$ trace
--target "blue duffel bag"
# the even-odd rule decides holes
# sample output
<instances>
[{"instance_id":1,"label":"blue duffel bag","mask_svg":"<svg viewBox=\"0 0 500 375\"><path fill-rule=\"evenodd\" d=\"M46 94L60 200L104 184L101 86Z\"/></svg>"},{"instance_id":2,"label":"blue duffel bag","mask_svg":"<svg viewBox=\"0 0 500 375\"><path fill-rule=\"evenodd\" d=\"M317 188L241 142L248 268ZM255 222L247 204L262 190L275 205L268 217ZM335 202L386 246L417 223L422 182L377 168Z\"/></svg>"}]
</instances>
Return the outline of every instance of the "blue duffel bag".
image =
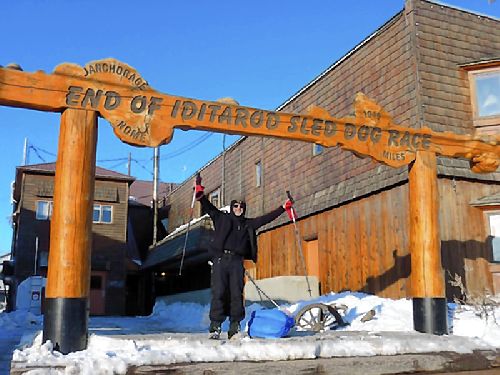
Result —
<instances>
[{"instance_id":1,"label":"blue duffel bag","mask_svg":"<svg viewBox=\"0 0 500 375\"><path fill-rule=\"evenodd\" d=\"M250 337L267 338L278 338L286 336L295 323L294 318L277 309L271 309L269 310L259 310L251 312L251 317L248 323L248 334Z\"/></svg>"}]
</instances>

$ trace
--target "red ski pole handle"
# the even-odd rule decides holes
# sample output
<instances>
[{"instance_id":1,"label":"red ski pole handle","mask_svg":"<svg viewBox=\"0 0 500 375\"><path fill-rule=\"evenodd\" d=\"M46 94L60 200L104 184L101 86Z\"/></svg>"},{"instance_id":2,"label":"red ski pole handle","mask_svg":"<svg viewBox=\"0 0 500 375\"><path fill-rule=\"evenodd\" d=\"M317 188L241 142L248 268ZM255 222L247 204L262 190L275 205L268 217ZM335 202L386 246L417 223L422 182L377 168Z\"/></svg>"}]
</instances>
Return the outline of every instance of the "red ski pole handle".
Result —
<instances>
[{"instance_id":1,"label":"red ski pole handle","mask_svg":"<svg viewBox=\"0 0 500 375\"><path fill-rule=\"evenodd\" d=\"M286 193L289 200L293 203L295 203L293 197L291 195L290 191L288 190L287 189Z\"/></svg>"}]
</instances>

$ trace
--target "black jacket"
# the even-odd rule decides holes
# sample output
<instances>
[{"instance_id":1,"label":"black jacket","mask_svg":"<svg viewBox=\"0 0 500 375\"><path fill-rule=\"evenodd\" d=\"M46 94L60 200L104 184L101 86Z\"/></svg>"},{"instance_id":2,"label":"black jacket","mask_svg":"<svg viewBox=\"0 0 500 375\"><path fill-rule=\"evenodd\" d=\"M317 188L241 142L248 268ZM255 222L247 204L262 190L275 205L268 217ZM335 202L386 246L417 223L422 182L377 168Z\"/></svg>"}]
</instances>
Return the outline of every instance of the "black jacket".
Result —
<instances>
[{"instance_id":1,"label":"black jacket","mask_svg":"<svg viewBox=\"0 0 500 375\"><path fill-rule=\"evenodd\" d=\"M211 218L214 224L215 232L211 240L210 252L213 257L218 257L222 255L224 250L229 250L244 257L246 259L253 260L255 263L257 259L257 253L256 230L260 227L274 220L285 211L282 206L264 215L254 218L237 217L231 213L226 213L221 211L211 204L211 202L204 195L200 200L203 209Z\"/></svg>"}]
</instances>

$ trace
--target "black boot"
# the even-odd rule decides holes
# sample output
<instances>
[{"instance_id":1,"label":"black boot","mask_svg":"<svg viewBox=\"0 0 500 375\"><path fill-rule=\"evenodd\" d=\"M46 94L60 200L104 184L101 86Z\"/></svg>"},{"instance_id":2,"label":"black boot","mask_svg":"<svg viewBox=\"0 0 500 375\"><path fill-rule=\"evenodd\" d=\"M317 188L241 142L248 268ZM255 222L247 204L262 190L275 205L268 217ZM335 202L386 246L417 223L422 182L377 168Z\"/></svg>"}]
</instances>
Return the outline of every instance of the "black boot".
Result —
<instances>
[{"instance_id":1,"label":"black boot","mask_svg":"<svg viewBox=\"0 0 500 375\"><path fill-rule=\"evenodd\" d=\"M217 322L213 321L210 323L209 330L209 338L212 339L218 339L220 338L221 330L221 322Z\"/></svg>"},{"instance_id":2,"label":"black boot","mask_svg":"<svg viewBox=\"0 0 500 375\"><path fill-rule=\"evenodd\" d=\"M228 332L228 339L230 339L234 336L238 334L240 331L240 322L236 321L232 321L231 320L230 325Z\"/></svg>"}]
</instances>

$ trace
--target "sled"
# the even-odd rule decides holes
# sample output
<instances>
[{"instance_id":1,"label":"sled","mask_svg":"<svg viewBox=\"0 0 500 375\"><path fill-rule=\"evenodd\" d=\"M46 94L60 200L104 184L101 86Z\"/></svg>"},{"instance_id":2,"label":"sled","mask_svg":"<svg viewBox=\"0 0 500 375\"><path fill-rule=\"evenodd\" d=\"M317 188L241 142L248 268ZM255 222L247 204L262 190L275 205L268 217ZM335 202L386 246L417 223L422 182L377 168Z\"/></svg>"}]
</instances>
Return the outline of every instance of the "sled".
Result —
<instances>
[{"instance_id":1,"label":"sled","mask_svg":"<svg viewBox=\"0 0 500 375\"><path fill-rule=\"evenodd\" d=\"M248 332L250 337L261 337L265 338L272 337L285 337L294 326L297 331L306 331L317 332L335 329L347 325L342 317L341 312L344 316L348 308L345 304L335 304L329 305L321 303L314 303L306 305L299 310L293 317L285 313L276 301L271 298L256 282L246 269L245 274L256 289L261 294L277 308L273 309L258 310L253 312L248 323Z\"/></svg>"},{"instance_id":2,"label":"sled","mask_svg":"<svg viewBox=\"0 0 500 375\"><path fill-rule=\"evenodd\" d=\"M347 305L328 305L321 303L314 303L305 306L301 309L298 312L294 317L290 316L278 308L276 309L266 309L254 311L248 323L248 333L250 337L269 338L278 338L287 336L293 327L298 331L322 332L320 331L330 330L347 325L339 311L345 312L347 309Z\"/></svg>"}]
</instances>

